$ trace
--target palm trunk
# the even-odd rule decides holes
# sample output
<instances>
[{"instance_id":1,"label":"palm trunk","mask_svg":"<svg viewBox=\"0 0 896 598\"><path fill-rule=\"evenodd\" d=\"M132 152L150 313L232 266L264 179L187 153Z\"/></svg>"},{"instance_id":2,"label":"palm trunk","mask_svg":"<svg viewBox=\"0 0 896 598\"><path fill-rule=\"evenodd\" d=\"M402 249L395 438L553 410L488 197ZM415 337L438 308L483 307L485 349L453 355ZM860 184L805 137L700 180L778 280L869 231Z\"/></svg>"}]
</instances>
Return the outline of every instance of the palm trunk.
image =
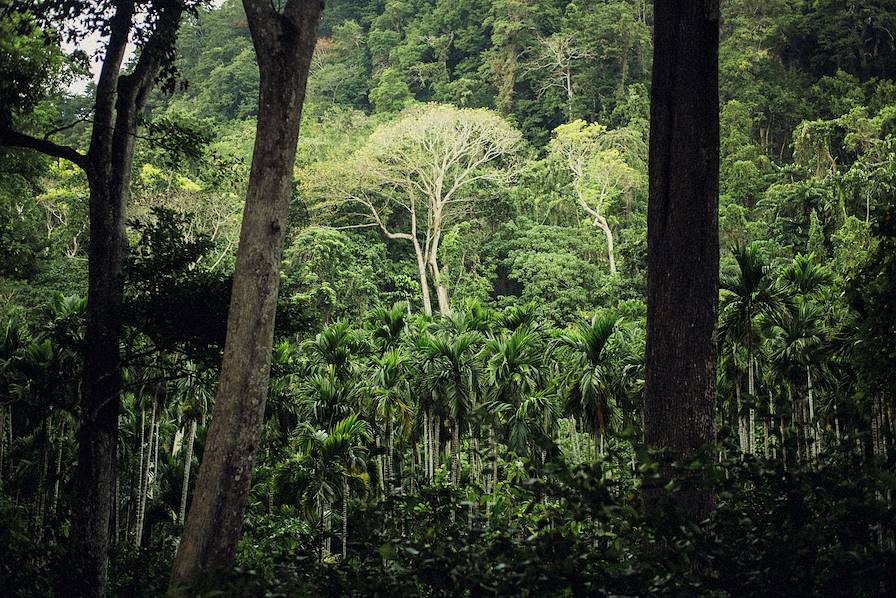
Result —
<instances>
[{"instance_id":1,"label":"palm trunk","mask_svg":"<svg viewBox=\"0 0 896 598\"><path fill-rule=\"evenodd\" d=\"M433 457L433 476L435 475L435 471L440 467L440 461L441 457L440 453L441 449L440 435L441 431L441 417L437 414L432 418L433 422L433 432L432 436L433 444L433 449L432 453Z\"/></svg>"},{"instance_id":2,"label":"palm trunk","mask_svg":"<svg viewBox=\"0 0 896 598\"><path fill-rule=\"evenodd\" d=\"M3 472L5 459L6 437L7 428L6 423L6 418L7 410L5 406L0 406L0 488L3 488Z\"/></svg>"},{"instance_id":3,"label":"palm trunk","mask_svg":"<svg viewBox=\"0 0 896 598\"><path fill-rule=\"evenodd\" d=\"M149 490L150 478L150 472L152 464L153 447L155 435L154 432L156 423L157 411L157 397L154 392L151 413L150 423L147 435L148 443L144 456L145 460L142 469L142 477L140 483L140 490L138 500L134 542L135 546L139 548L142 543L143 528L146 504Z\"/></svg>"},{"instance_id":4,"label":"palm trunk","mask_svg":"<svg viewBox=\"0 0 896 598\"><path fill-rule=\"evenodd\" d=\"M806 369L807 383L807 393L809 416L809 427L811 436L810 449L807 456L811 456L813 458L817 458L819 448L818 443L817 424L815 420L815 416L813 390L813 384L810 369L808 366Z\"/></svg>"},{"instance_id":5,"label":"palm trunk","mask_svg":"<svg viewBox=\"0 0 896 598\"><path fill-rule=\"evenodd\" d=\"M394 434L392 418L390 413L387 418L386 427L386 444L385 467L385 487L387 496L391 496L394 482L394 465L393 461L394 449L394 442L393 440Z\"/></svg>"},{"instance_id":6,"label":"palm trunk","mask_svg":"<svg viewBox=\"0 0 896 598\"><path fill-rule=\"evenodd\" d=\"M54 516L57 510L60 487L61 470L63 447L63 439L65 431L65 421L60 417L60 425L58 433L58 444L55 467L53 496L51 506L51 512ZM116 485L117 483L117 475L116 477Z\"/></svg>"},{"instance_id":7,"label":"palm trunk","mask_svg":"<svg viewBox=\"0 0 896 598\"><path fill-rule=\"evenodd\" d=\"M496 491L498 480L498 449L496 437L494 429L490 427L489 434L489 438L492 460L491 492Z\"/></svg>"},{"instance_id":8,"label":"palm trunk","mask_svg":"<svg viewBox=\"0 0 896 598\"><path fill-rule=\"evenodd\" d=\"M743 406L741 393L740 378L737 372L735 372L735 387L737 418L738 426L739 444L741 452L744 453L748 453L747 438L747 434L743 412Z\"/></svg>"},{"instance_id":9,"label":"palm trunk","mask_svg":"<svg viewBox=\"0 0 896 598\"><path fill-rule=\"evenodd\" d=\"M748 440L749 452L754 455L756 439L755 430L755 411L754 407L755 397L754 368L754 361L752 351L752 342L748 347L748 380L749 414L749 436Z\"/></svg>"},{"instance_id":10,"label":"palm trunk","mask_svg":"<svg viewBox=\"0 0 896 598\"><path fill-rule=\"evenodd\" d=\"M182 526L185 520L189 486L194 439L197 427L197 423L195 419L191 418L186 441L184 463L184 469L182 481L182 488L178 521Z\"/></svg>"},{"instance_id":11,"label":"palm trunk","mask_svg":"<svg viewBox=\"0 0 896 598\"><path fill-rule=\"evenodd\" d=\"M49 439L48 418L45 417L42 422L41 431L42 442L40 474L37 489L37 502L35 526L38 539L42 536L45 516L48 492L47 487L50 454Z\"/></svg>"},{"instance_id":12,"label":"palm trunk","mask_svg":"<svg viewBox=\"0 0 896 598\"><path fill-rule=\"evenodd\" d=\"M347 556L348 522L348 505L349 487L347 477L343 476L342 510L342 559L345 560Z\"/></svg>"},{"instance_id":13,"label":"palm trunk","mask_svg":"<svg viewBox=\"0 0 896 598\"><path fill-rule=\"evenodd\" d=\"M452 482L455 484L459 484L460 464L460 452L459 429L459 423L455 418L452 423L451 450L452 454L451 475Z\"/></svg>"},{"instance_id":14,"label":"palm trunk","mask_svg":"<svg viewBox=\"0 0 896 598\"><path fill-rule=\"evenodd\" d=\"M424 461L425 473L429 481L432 481L431 459L430 455L431 451L431 443L430 439L431 431L429 411L424 409L423 435L424 455L423 453Z\"/></svg>"}]
</instances>

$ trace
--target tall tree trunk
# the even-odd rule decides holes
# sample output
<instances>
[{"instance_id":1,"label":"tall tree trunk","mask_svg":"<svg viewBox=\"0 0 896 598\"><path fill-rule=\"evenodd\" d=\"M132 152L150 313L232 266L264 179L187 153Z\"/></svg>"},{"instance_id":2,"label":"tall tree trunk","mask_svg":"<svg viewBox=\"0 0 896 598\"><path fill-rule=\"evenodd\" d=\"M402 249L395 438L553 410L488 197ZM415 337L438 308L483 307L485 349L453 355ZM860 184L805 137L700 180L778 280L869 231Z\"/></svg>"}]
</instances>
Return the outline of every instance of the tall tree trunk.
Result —
<instances>
[{"instance_id":1,"label":"tall tree trunk","mask_svg":"<svg viewBox=\"0 0 896 598\"><path fill-rule=\"evenodd\" d=\"M808 425L809 430L808 434L809 436L807 444L810 448L807 452L807 457L813 458L817 458L819 451L818 440L818 428L815 416L814 402L813 383L810 369L807 365L806 371L807 389Z\"/></svg>"},{"instance_id":2,"label":"tall tree trunk","mask_svg":"<svg viewBox=\"0 0 896 598\"><path fill-rule=\"evenodd\" d=\"M289 0L279 13L269 0L243 0L260 72L259 105L254 151L247 192L228 319L227 334L217 398L191 508L173 566L172 586L231 567L242 526L261 432L268 389L281 258L302 108L311 58L316 41L316 29L323 7L322 0Z\"/></svg>"},{"instance_id":3,"label":"tall tree trunk","mask_svg":"<svg viewBox=\"0 0 896 598\"><path fill-rule=\"evenodd\" d=\"M347 556L348 521L348 506L349 486L347 477L343 476L342 501L342 532L341 536L342 544L342 559L345 560Z\"/></svg>"},{"instance_id":4,"label":"tall tree trunk","mask_svg":"<svg viewBox=\"0 0 896 598\"><path fill-rule=\"evenodd\" d=\"M54 475L54 484L53 495L51 505L51 513L55 516L57 509L59 496L63 446L63 442L65 430L65 422L60 413L60 421L57 439L57 451ZM117 475L116 477L116 488L117 486Z\"/></svg>"},{"instance_id":5,"label":"tall tree trunk","mask_svg":"<svg viewBox=\"0 0 896 598\"><path fill-rule=\"evenodd\" d=\"M156 424L158 405L158 398L154 391L149 429L147 434L148 442L145 453L139 492L137 509L134 541L134 545L139 548L142 544L143 528L145 511L149 490L153 451L155 435L154 433Z\"/></svg>"},{"instance_id":6,"label":"tall tree trunk","mask_svg":"<svg viewBox=\"0 0 896 598\"><path fill-rule=\"evenodd\" d=\"M178 521L182 526L185 520L189 486L193 448L197 426L196 420L191 417L186 440L184 463L184 469L182 481L182 488Z\"/></svg>"},{"instance_id":7,"label":"tall tree trunk","mask_svg":"<svg viewBox=\"0 0 896 598\"><path fill-rule=\"evenodd\" d=\"M101 596L106 593L109 538L114 489L120 396L122 390L120 344L122 329L123 265L127 249L125 230L127 200L138 124L148 97L164 64L169 61L183 10L181 2L157 2L158 13L135 66L128 75L120 75L136 7L134 2L116 2L115 14L110 18L110 34L97 86L91 138L87 155L79 164L86 172L89 189L89 209L88 284L84 366L84 393L81 403L81 418L78 433L78 464L74 474L72 541L68 547L71 562L69 591L86 596Z\"/></svg>"},{"instance_id":8,"label":"tall tree trunk","mask_svg":"<svg viewBox=\"0 0 896 598\"><path fill-rule=\"evenodd\" d=\"M452 454L451 475L452 482L455 484L459 484L460 464L460 446L459 431L460 427L456 417L452 422L451 450Z\"/></svg>"},{"instance_id":9,"label":"tall tree trunk","mask_svg":"<svg viewBox=\"0 0 896 598\"><path fill-rule=\"evenodd\" d=\"M7 423L6 419L7 415L7 408L4 406L0 406L0 488L3 488L3 472L5 460L5 454L7 431Z\"/></svg>"},{"instance_id":10,"label":"tall tree trunk","mask_svg":"<svg viewBox=\"0 0 896 598\"><path fill-rule=\"evenodd\" d=\"M648 268L646 372L643 420L646 445L651 449L667 451L675 459L688 459L715 441L716 363L717 359L716 330L718 302L719 248L718 221L719 159L718 49L719 45L719 13L717 0L659 0L655 1L654 53L651 98L651 120L649 161ZM645 507L649 513L658 514L666 505L676 508L691 521L701 521L714 510L713 492L698 485L669 493L663 488L672 472L663 458L660 480L644 488Z\"/></svg>"},{"instance_id":11,"label":"tall tree trunk","mask_svg":"<svg viewBox=\"0 0 896 598\"><path fill-rule=\"evenodd\" d=\"M394 448L393 438L394 436L392 416L390 412L387 417L386 428L386 438L385 473L385 492L387 496L391 496L394 480L393 462Z\"/></svg>"},{"instance_id":12,"label":"tall tree trunk","mask_svg":"<svg viewBox=\"0 0 896 598\"><path fill-rule=\"evenodd\" d=\"M492 470L491 483L491 487L490 491L494 492L496 488L498 480L498 449L496 437L494 429L490 427L489 434L489 439L491 451L492 462L491 466Z\"/></svg>"},{"instance_id":13,"label":"tall tree trunk","mask_svg":"<svg viewBox=\"0 0 896 598\"><path fill-rule=\"evenodd\" d=\"M752 347L752 343L748 343L748 390L749 414L748 412L749 421L748 432L749 430L748 442L749 452L755 455L756 449L755 402L754 362Z\"/></svg>"}]
</instances>

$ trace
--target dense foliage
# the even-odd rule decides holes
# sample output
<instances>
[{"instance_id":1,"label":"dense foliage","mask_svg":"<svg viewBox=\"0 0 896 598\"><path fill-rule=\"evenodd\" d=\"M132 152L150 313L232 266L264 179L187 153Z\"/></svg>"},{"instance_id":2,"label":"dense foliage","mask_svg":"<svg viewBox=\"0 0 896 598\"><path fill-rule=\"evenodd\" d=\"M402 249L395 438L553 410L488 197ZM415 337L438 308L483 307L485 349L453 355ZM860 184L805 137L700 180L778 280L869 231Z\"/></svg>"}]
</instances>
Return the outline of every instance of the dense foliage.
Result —
<instances>
[{"instance_id":1,"label":"dense foliage","mask_svg":"<svg viewBox=\"0 0 896 598\"><path fill-rule=\"evenodd\" d=\"M683 595L875 595L896 592L896 523L893 516L896 346L896 12L889 2L727 0L722 3L720 232L722 244L719 338L718 446L703 459L679 467L708 471L719 509L702 527L681 526L673 513L654 521L641 513L639 489L657 471L640 442L644 365L648 121L652 10L645 0L546 1L502 0L330 0L324 13L304 110L283 266L267 415L237 571L212 585L228 594L263 595ZM227 0L190 16L179 32L176 84L151 96L137 148L129 208L124 408L119 421L112 585L118 595L163 594L203 449L218 375L258 100L258 68L241 3ZM83 366L88 198L86 176L67 161L0 147L0 555L0 586L27 595L62 595ZM92 87L75 92L69 80L84 69L83 55L66 55L5 13L0 28L0 120L84 148Z\"/></svg>"}]
</instances>

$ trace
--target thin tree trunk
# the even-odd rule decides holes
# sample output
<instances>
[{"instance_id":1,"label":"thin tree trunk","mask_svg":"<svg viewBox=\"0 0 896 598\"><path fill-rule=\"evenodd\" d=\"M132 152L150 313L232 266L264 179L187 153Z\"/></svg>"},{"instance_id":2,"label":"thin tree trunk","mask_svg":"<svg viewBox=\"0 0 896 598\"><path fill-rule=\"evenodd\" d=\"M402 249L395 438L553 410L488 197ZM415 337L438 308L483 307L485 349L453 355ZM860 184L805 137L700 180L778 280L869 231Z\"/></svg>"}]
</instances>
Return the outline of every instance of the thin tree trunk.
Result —
<instances>
[{"instance_id":1,"label":"thin tree trunk","mask_svg":"<svg viewBox=\"0 0 896 598\"><path fill-rule=\"evenodd\" d=\"M343 475L342 514L342 533L341 537L342 541L342 560L344 561L347 556L348 522L348 503L349 487L347 478Z\"/></svg>"},{"instance_id":2,"label":"thin tree trunk","mask_svg":"<svg viewBox=\"0 0 896 598\"><path fill-rule=\"evenodd\" d=\"M739 444L741 452L745 454L748 452L747 429L745 425L745 419L743 415L743 403L741 393L741 385L739 373L735 370L735 390L737 415L738 429Z\"/></svg>"},{"instance_id":3,"label":"thin tree trunk","mask_svg":"<svg viewBox=\"0 0 896 598\"><path fill-rule=\"evenodd\" d=\"M316 29L323 7L323 1L288 0L279 13L269 0L243 0L260 73L259 102L255 141L228 317L227 334L216 403L190 511L173 566L171 588L189 580L231 568L241 531L262 427L268 388L281 259L302 109L312 54L316 43Z\"/></svg>"},{"instance_id":4,"label":"thin tree trunk","mask_svg":"<svg viewBox=\"0 0 896 598\"><path fill-rule=\"evenodd\" d=\"M58 432L58 443L55 467L53 496L51 506L51 513L55 516L57 509L59 496L63 446L63 441L65 430L65 422L60 413L60 424ZM117 475L116 477L116 489L117 487Z\"/></svg>"},{"instance_id":5,"label":"thin tree trunk","mask_svg":"<svg viewBox=\"0 0 896 598\"><path fill-rule=\"evenodd\" d=\"M145 454L145 460L142 472L136 517L134 544L138 549L142 543L143 530L145 511L149 490L153 451L155 435L155 429L158 405L157 390L153 395L150 423L147 435L148 443Z\"/></svg>"},{"instance_id":6,"label":"thin tree trunk","mask_svg":"<svg viewBox=\"0 0 896 598\"><path fill-rule=\"evenodd\" d=\"M424 410L424 422L423 420L424 428L423 433L424 455L423 454L424 460L425 472L428 480L431 482L432 478L431 460L430 456L431 452L431 444L430 439L431 431L431 427L429 422L430 418L428 410Z\"/></svg>"},{"instance_id":7,"label":"thin tree trunk","mask_svg":"<svg viewBox=\"0 0 896 598\"><path fill-rule=\"evenodd\" d=\"M460 466L460 451L459 428L459 424L455 418L452 422L451 450L452 454L451 475L452 482L455 484L459 484Z\"/></svg>"},{"instance_id":8,"label":"thin tree trunk","mask_svg":"<svg viewBox=\"0 0 896 598\"><path fill-rule=\"evenodd\" d=\"M755 409L754 410L755 399L754 364L752 349L752 342L748 347L748 379L749 413L749 427L748 446L750 454L755 454L756 450L756 440Z\"/></svg>"},{"instance_id":9,"label":"thin tree trunk","mask_svg":"<svg viewBox=\"0 0 896 598\"><path fill-rule=\"evenodd\" d=\"M197 427L197 423L195 419L191 417L186 441L184 463L184 468L182 482L182 488L178 521L182 526L185 520L190 478L193 447Z\"/></svg>"},{"instance_id":10,"label":"thin tree trunk","mask_svg":"<svg viewBox=\"0 0 896 598\"><path fill-rule=\"evenodd\" d=\"M51 416L44 418L41 425L41 436L42 440L40 473L37 488L37 498L35 527L37 534L38 540L42 537L48 492L47 486L49 467L50 452L49 441L49 429L48 420Z\"/></svg>"},{"instance_id":11,"label":"thin tree trunk","mask_svg":"<svg viewBox=\"0 0 896 598\"><path fill-rule=\"evenodd\" d=\"M385 484L386 492L387 496L391 496L394 482L393 459L394 450L393 441L394 433L391 413L389 413L386 424L386 435Z\"/></svg>"},{"instance_id":12,"label":"thin tree trunk","mask_svg":"<svg viewBox=\"0 0 896 598\"><path fill-rule=\"evenodd\" d=\"M102 596L106 592L109 542L113 504L120 397L122 388L120 342L122 332L123 266L127 248L125 232L126 212L136 135L144 106L164 63L169 59L183 10L181 2L162 3L136 64L128 75L120 75L135 12L135 2L116 3L116 11L110 20L110 33L95 94L92 133L86 160L81 165L85 168L89 189L89 225L87 310L84 346L89 348L84 355L84 389L78 438L78 464L74 474L72 541L68 547L71 565L68 591L86 596Z\"/></svg>"},{"instance_id":13,"label":"thin tree trunk","mask_svg":"<svg viewBox=\"0 0 896 598\"><path fill-rule=\"evenodd\" d=\"M7 409L5 406L0 406L0 488L2 488L4 477L3 472L5 460L6 437L7 429L7 421L6 423Z\"/></svg>"},{"instance_id":14,"label":"thin tree trunk","mask_svg":"<svg viewBox=\"0 0 896 598\"><path fill-rule=\"evenodd\" d=\"M489 434L489 438L492 460L491 468L492 466L492 477L491 492L496 491L498 480L498 449L496 437L494 429L490 427Z\"/></svg>"},{"instance_id":15,"label":"thin tree trunk","mask_svg":"<svg viewBox=\"0 0 896 598\"><path fill-rule=\"evenodd\" d=\"M807 399L809 415L808 421L811 439L808 444L810 448L807 455L817 459L818 453L818 440L817 425L815 417L813 390L813 383L810 370L807 366L806 370L807 384Z\"/></svg>"},{"instance_id":16,"label":"thin tree trunk","mask_svg":"<svg viewBox=\"0 0 896 598\"><path fill-rule=\"evenodd\" d=\"M716 363L717 359L716 330L718 303L719 249L718 222L719 160L719 107L718 84L719 11L717 0L656 0L655 7L649 162L648 265L646 372L643 420L646 447L666 451L674 458L687 460L715 441ZM712 491L699 485L687 485L671 493L664 489L672 472L667 462L662 462L659 479L646 485L643 494L647 511L657 515L670 505L692 521L702 521L715 509Z\"/></svg>"}]
</instances>

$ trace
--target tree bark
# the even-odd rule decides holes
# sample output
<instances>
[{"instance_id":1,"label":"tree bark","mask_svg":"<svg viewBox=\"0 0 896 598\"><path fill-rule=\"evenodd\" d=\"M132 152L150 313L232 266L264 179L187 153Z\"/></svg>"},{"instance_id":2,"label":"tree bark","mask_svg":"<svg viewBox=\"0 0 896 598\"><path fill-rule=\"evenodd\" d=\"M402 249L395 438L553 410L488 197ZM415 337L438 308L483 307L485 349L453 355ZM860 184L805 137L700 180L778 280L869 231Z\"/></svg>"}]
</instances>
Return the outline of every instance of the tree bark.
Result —
<instances>
[{"instance_id":1,"label":"tree bark","mask_svg":"<svg viewBox=\"0 0 896 598\"><path fill-rule=\"evenodd\" d=\"M184 582L231 567L236 545L241 532L262 425L268 389L280 266L300 121L311 58L316 41L316 29L323 7L323 1L289 0L279 13L268 0L243 0L260 72L259 105L255 143L245 206L231 300L223 361L214 414L209 429L207 443L184 533L172 568L172 589Z\"/></svg>"},{"instance_id":2,"label":"tree bark","mask_svg":"<svg viewBox=\"0 0 896 598\"><path fill-rule=\"evenodd\" d=\"M701 521L714 510L713 493L705 487L691 487L670 493L663 489L671 473L670 461L692 458L715 440L714 419L716 392L718 282L719 270L718 202L719 185L719 115L718 82L719 12L718 0L656 0L655 5L654 51L651 97L651 123L649 157L648 260L646 379L643 417L645 441L648 448L667 452L661 459L661 480L644 487L644 502L647 513L656 514L668 506L676 509L690 521Z\"/></svg>"}]
</instances>

